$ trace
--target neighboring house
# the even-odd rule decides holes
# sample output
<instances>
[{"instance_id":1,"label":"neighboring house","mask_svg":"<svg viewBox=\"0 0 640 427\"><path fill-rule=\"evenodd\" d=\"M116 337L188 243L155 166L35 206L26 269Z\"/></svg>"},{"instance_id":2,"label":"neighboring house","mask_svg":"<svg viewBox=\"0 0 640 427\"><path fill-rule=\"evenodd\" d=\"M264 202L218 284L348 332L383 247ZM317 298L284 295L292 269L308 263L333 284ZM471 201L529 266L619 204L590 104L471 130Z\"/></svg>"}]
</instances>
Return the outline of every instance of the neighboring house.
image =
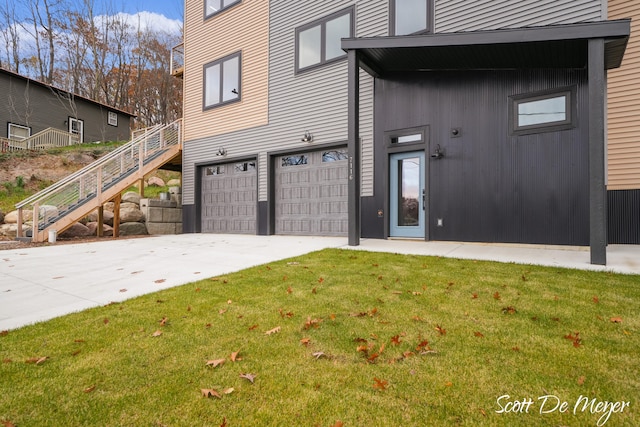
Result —
<instances>
[{"instance_id":1,"label":"neighboring house","mask_svg":"<svg viewBox=\"0 0 640 427\"><path fill-rule=\"evenodd\" d=\"M135 115L68 92L4 69L0 69L0 91L3 95L0 104L0 124L0 136L15 139L24 139L49 127L78 134L81 142L116 141L125 141L129 139L132 119Z\"/></svg>"},{"instance_id":2,"label":"neighboring house","mask_svg":"<svg viewBox=\"0 0 640 427\"><path fill-rule=\"evenodd\" d=\"M608 20L607 0L558 0L551 2L517 2L430 0L329 0L273 1L249 0L186 0L184 46L183 231L190 232L327 235L346 235L353 246L363 237L591 246L592 263L605 264L608 225L610 242L640 242L640 147L637 124L616 134L611 125L608 139L630 164L625 173L610 153L609 184L625 194L606 196L606 108L607 72L620 66L629 39L630 20ZM616 18L640 17L637 5L611 0ZM610 109L608 119L623 125L629 121L622 109ZM630 66L625 75L639 76L637 60L622 64ZM617 89L627 94L624 84L633 84L621 77ZM634 40L630 45L638 57L640 47Z\"/></svg>"}]
</instances>

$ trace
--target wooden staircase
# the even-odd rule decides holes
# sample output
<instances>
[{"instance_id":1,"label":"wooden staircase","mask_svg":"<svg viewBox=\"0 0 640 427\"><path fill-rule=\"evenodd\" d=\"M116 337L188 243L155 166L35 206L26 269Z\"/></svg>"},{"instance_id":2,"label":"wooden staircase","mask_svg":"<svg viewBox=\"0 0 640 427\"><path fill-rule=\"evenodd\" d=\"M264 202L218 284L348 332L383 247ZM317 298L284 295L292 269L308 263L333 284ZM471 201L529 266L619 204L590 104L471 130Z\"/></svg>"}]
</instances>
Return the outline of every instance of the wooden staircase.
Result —
<instances>
[{"instance_id":1,"label":"wooden staircase","mask_svg":"<svg viewBox=\"0 0 640 427\"><path fill-rule=\"evenodd\" d=\"M182 132L181 119L167 125L158 125L147 130L128 143L73 174L17 204L18 216L17 238L30 237L33 242L42 242L46 240L50 231L55 230L60 233L107 202L118 198L123 191L135 183L143 180L144 176L170 162L180 159L182 152ZM24 227L25 209L33 213L32 227Z\"/></svg>"}]
</instances>

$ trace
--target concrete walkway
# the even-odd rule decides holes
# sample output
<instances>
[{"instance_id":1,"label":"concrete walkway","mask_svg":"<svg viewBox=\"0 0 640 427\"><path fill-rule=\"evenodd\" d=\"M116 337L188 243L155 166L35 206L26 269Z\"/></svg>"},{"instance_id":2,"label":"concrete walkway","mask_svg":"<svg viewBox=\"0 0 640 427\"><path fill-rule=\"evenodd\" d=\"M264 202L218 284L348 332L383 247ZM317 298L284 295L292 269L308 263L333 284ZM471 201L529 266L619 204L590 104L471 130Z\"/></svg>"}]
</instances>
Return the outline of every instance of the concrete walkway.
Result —
<instances>
[{"instance_id":1,"label":"concrete walkway","mask_svg":"<svg viewBox=\"0 0 640 427\"><path fill-rule=\"evenodd\" d=\"M345 238L294 236L263 236L184 234L179 235L73 244L62 244L25 249L0 251L0 331L11 329L89 308L123 300L205 278L212 277L330 247L407 254L428 255L545 265L636 274L640 274L640 246L615 245L608 248L608 267L589 265L589 251L584 248L567 248L535 246L363 239L360 247L348 247Z\"/></svg>"}]
</instances>

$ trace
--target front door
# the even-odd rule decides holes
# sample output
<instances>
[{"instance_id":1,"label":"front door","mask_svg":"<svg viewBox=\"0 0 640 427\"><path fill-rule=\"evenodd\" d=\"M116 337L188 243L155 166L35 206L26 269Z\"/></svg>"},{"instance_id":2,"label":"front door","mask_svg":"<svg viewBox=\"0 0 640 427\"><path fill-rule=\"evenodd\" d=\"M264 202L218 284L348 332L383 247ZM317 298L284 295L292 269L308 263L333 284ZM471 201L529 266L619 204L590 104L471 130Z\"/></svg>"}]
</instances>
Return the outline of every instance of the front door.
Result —
<instances>
[{"instance_id":1,"label":"front door","mask_svg":"<svg viewBox=\"0 0 640 427\"><path fill-rule=\"evenodd\" d=\"M414 152L390 154L390 181L390 224L389 233L390 237L426 238L425 227L425 155L423 150Z\"/></svg>"}]
</instances>

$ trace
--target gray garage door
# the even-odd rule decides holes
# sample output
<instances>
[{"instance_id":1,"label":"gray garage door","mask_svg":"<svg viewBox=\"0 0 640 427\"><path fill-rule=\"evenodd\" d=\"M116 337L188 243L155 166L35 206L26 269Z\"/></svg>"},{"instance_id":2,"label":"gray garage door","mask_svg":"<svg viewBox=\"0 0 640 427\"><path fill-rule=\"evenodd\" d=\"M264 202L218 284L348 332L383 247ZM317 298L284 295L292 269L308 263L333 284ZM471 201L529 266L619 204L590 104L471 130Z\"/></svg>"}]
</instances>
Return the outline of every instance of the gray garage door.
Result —
<instances>
[{"instance_id":1,"label":"gray garage door","mask_svg":"<svg viewBox=\"0 0 640 427\"><path fill-rule=\"evenodd\" d=\"M239 233L256 234L257 174L255 161L247 161L211 166L203 168L202 185L202 233Z\"/></svg>"},{"instance_id":2,"label":"gray garage door","mask_svg":"<svg viewBox=\"0 0 640 427\"><path fill-rule=\"evenodd\" d=\"M319 151L280 157L276 160L275 176L276 180L276 234L295 234L334 236L346 236L348 231L348 187L347 152L346 148Z\"/></svg>"}]
</instances>

